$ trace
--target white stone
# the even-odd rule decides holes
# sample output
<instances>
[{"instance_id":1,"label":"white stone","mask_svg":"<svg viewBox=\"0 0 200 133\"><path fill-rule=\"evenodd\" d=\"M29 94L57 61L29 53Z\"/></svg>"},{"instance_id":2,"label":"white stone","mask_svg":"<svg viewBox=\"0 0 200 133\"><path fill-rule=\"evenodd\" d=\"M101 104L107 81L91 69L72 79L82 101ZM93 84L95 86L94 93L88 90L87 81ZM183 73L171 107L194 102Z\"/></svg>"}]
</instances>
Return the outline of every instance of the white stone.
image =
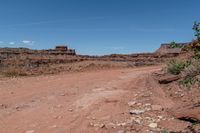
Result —
<instances>
[{"instance_id":1,"label":"white stone","mask_svg":"<svg viewBox=\"0 0 200 133\"><path fill-rule=\"evenodd\" d=\"M52 128L57 128L57 125L53 125Z\"/></svg>"},{"instance_id":2,"label":"white stone","mask_svg":"<svg viewBox=\"0 0 200 133\"><path fill-rule=\"evenodd\" d=\"M145 106L152 106L150 105L152 104L149 103L145 104Z\"/></svg>"},{"instance_id":3,"label":"white stone","mask_svg":"<svg viewBox=\"0 0 200 133\"><path fill-rule=\"evenodd\" d=\"M143 104L141 103L137 103L137 106L141 106Z\"/></svg>"},{"instance_id":4,"label":"white stone","mask_svg":"<svg viewBox=\"0 0 200 133\"><path fill-rule=\"evenodd\" d=\"M32 130L29 130L24 133L34 133L36 131Z\"/></svg>"},{"instance_id":5,"label":"white stone","mask_svg":"<svg viewBox=\"0 0 200 133\"><path fill-rule=\"evenodd\" d=\"M141 121L138 119L133 120L138 124L141 124Z\"/></svg>"},{"instance_id":6,"label":"white stone","mask_svg":"<svg viewBox=\"0 0 200 133\"><path fill-rule=\"evenodd\" d=\"M125 131L123 130L121 130L116 133L125 133Z\"/></svg>"},{"instance_id":7,"label":"white stone","mask_svg":"<svg viewBox=\"0 0 200 133\"><path fill-rule=\"evenodd\" d=\"M135 105L137 103L135 101L131 101L127 103L129 104L128 105L131 107Z\"/></svg>"},{"instance_id":8,"label":"white stone","mask_svg":"<svg viewBox=\"0 0 200 133\"><path fill-rule=\"evenodd\" d=\"M154 128L158 127L157 126L157 123L151 123L150 122L149 127Z\"/></svg>"},{"instance_id":9,"label":"white stone","mask_svg":"<svg viewBox=\"0 0 200 133\"><path fill-rule=\"evenodd\" d=\"M144 110L130 110L130 114L134 114L138 115L144 113L146 111Z\"/></svg>"},{"instance_id":10,"label":"white stone","mask_svg":"<svg viewBox=\"0 0 200 133\"><path fill-rule=\"evenodd\" d=\"M68 109L68 111L72 112L74 110L72 109Z\"/></svg>"},{"instance_id":11,"label":"white stone","mask_svg":"<svg viewBox=\"0 0 200 133\"><path fill-rule=\"evenodd\" d=\"M158 116L159 119L163 119L163 116Z\"/></svg>"}]
</instances>

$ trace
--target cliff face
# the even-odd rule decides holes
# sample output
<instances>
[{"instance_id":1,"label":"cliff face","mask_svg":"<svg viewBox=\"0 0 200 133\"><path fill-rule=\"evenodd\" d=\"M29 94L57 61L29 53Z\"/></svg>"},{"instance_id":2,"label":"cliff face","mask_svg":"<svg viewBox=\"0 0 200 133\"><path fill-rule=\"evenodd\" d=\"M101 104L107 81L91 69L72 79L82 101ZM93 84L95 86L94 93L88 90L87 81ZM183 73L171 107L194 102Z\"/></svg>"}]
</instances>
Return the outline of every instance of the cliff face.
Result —
<instances>
[{"instance_id":1,"label":"cliff face","mask_svg":"<svg viewBox=\"0 0 200 133\"><path fill-rule=\"evenodd\" d=\"M65 49L61 49L56 47L55 49L39 50L34 50L26 48L0 48L0 68L6 69L8 67L21 67L34 68L38 67L42 65L57 64L72 62L77 60L75 50L71 49L69 49L65 46L63 46L61 47Z\"/></svg>"},{"instance_id":2,"label":"cliff face","mask_svg":"<svg viewBox=\"0 0 200 133\"><path fill-rule=\"evenodd\" d=\"M116 63L128 63L133 64L130 66L142 66L159 64L165 62L170 59L176 56L178 56L181 50L177 52L175 48L175 50L167 50L169 49L167 45L162 45L157 52L151 53L146 53L130 54L124 55L126 54L116 54L101 56L76 55L75 50L71 49L69 49L65 46L58 46L54 49L42 50L35 50L24 48L0 48L0 73L12 70L21 71L28 73L34 74L37 73L42 73L52 66L67 65L71 63L86 61L93 61L97 62L102 61ZM56 68L55 66L57 72L57 68L61 72L62 70L60 67Z\"/></svg>"},{"instance_id":3,"label":"cliff face","mask_svg":"<svg viewBox=\"0 0 200 133\"><path fill-rule=\"evenodd\" d=\"M179 47L175 48L171 48L170 45L172 44L167 43L165 44L161 44L160 48L159 49L155 51L155 53L160 54L180 54L182 52L182 48L177 48ZM178 47L179 45L180 47L186 45L190 43L176 43Z\"/></svg>"},{"instance_id":4,"label":"cliff face","mask_svg":"<svg viewBox=\"0 0 200 133\"><path fill-rule=\"evenodd\" d=\"M3 56L1 55L7 56L14 55L18 56L19 55L32 55L30 54L35 55L76 55L76 53L74 49L68 49L67 46L65 46L59 47L57 45L55 49L39 50L33 50L26 48L0 48L0 55Z\"/></svg>"}]
</instances>

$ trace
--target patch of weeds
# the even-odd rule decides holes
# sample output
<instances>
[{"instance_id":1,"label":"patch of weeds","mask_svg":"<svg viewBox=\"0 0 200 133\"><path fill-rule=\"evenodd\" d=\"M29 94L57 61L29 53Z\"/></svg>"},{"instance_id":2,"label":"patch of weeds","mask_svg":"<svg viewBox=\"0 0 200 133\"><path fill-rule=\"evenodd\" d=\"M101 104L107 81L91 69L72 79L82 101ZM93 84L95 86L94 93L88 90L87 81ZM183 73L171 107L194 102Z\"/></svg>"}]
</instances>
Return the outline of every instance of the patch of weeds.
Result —
<instances>
[{"instance_id":1,"label":"patch of weeds","mask_svg":"<svg viewBox=\"0 0 200 133\"><path fill-rule=\"evenodd\" d=\"M190 62L189 61L187 68L186 66L182 73L182 76L185 77L195 77L199 75L200 75L200 60L198 59L199 60L193 59L191 59Z\"/></svg>"},{"instance_id":2,"label":"patch of weeds","mask_svg":"<svg viewBox=\"0 0 200 133\"><path fill-rule=\"evenodd\" d=\"M200 50L195 50L195 53L193 58L198 59L200 59Z\"/></svg>"},{"instance_id":3,"label":"patch of weeds","mask_svg":"<svg viewBox=\"0 0 200 133\"><path fill-rule=\"evenodd\" d=\"M184 78L184 79L180 81L181 82L179 83L185 87L189 88L196 83L200 81L195 77L188 77Z\"/></svg>"},{"instance_id":4,"label":"patch of weeds","mask_svg":"<svg viewBox=\"0 0 200 133\"><path fill-rule=\"evenodd\" d=\"M168 133L166 129L164 129L163 128L162 133Z\"/></svg>"},{"instance_id":5,"label":"patch of weeds","mask_svg":"<svg viewBox=\"0 0 200 133\"><path fill-rule=\"evenodd\" d=\"M14 70L10 71L7 71L2 73L4 76L9 77L14 77L23 76L27 76L27 74L26 73Z\"/></svg>"},{"instance_id":6,"label":"patch of weeds","mask_svg":"<svg viewBox=\"0 0 200 133\"><path fill-rule=\"evenodd\" d=\"M171 60L167 65L167 71L172 74L176 75L180 74L183 69L185 68L186 64L184 62L176 60Z\"/></svg>"}]
</instances>

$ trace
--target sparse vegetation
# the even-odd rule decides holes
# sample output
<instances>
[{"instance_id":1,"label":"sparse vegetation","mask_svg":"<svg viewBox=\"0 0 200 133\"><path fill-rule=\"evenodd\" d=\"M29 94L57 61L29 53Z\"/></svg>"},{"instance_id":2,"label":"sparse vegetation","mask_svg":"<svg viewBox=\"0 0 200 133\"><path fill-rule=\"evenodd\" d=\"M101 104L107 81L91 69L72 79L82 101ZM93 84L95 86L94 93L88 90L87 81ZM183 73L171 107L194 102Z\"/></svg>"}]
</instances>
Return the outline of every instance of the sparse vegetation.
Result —
<instances>
[{"instance_id":1,"label":"sparse vegetation","mask_svg":"<svg viewBox=\"0 0 200 133\"><path fill-rule=\"evenodd\" d=\"M190 61L190 65L187 66L189 67L186 67L182 73L183 77L194 77L200 74L200 63L198 59L193 59Z\"/></svg>"},{"instance_id":2,"label":"sparse vegetation","mask_svg":"<svg viewBox=\"0 0 200 133\"><path fill-rule=\"evenodd\" d=\"M180 81L181 82L179 83L185 87L189 88L193 85L198 81L198 79L194 77L188 77L184 78L184 79Z\"/></svg>"},{"instance_id":3,"label":"sparse vegetation","mask_svg":"<svg viewBox=\"0 0 200 133\"><path fill-rule=\"evenodd\" d=\"M197 22L195 21L192 29L195 31L195 35L199 41L200 39L200 22Z\"/></svg>"},{"instance_id":4,"label":"sparse vegetation","mask_svg":"<svg viewBox=\"0 0 200 133\"><path fill-rule=\"evenodd\" d=\"M28 75L24 72L19 71L15 70L9 70L7 71L1 73L1 74L7 77L13 77L22 76L26 76Z\"/></svg>"},{"instance_id":5,"label":"sparse vegetation","mask_svg":"<svg viewBox=\"0 0 200 133\"><path fill-rule=\"evenodd\" d=\"M182 48L183 46L178 44L174 41L173 40L170 44L170 48Z\"/></svg>"},{"instance_id":6,"label":"sparse vegetation","mask_svg":"<svg viewBox=\"0 0 200 133\"><path fill-rule=\"evenodd\" d=\"M166 129L164 129L163 128L162 133L168 133Z\"/></svg>"},{"instance_id":7,"label":"sparse vegetation","mask_svg":"<svg viewBox=\"0 0 200 133\"><path fill-rule=\"evenodd\" d=\"M172 74L177 75L181 73L181 72L185 67L185 62L173 59L173 60L170 61L167 65L167 71Z\"/></svg>"},{"instance_id":8,"label":"sparse vegetation","mask_svg":"<svg viewBox=\"0 0 200 133\"><path fill-rule=\"evenodd\" d=\"M180 82L181 85L188 87L190 87L196 83L200 81L199 78L197 78L200 73L200 23L196 22L195 22L193 26L193 30L195 31L195 35L197 38L197 40L195 40L186 48L189 52L193 53L193 56L189 59L185 61L176 60L174 59L169 62L167 66L167 71L172 74L176 75L181 74L183 78ZM173 48L176 46L175 42L172 42L170 47L174 47Z\"/></svg>"}]
</instances>

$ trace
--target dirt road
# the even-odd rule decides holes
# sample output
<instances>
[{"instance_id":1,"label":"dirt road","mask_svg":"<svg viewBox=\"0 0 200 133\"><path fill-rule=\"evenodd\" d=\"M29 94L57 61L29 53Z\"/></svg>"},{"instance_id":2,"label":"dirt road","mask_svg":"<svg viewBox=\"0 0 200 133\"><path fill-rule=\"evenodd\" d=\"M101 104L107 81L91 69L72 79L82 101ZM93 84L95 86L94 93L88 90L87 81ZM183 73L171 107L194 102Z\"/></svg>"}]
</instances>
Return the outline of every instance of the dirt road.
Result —
<instances>
[{"instance_id":1,"label":"dirt road","mask_svg":"<svg viewBox=\"0 0 200 133\"><path fill-rule=\"evenodd\" d=\"M120 132L126 127L128 130L128 121L131 117L129 112L131 109L129 104L135 104L140 107L140 106L144 105L147 113L149 105L156 104L159 111L160 104L163 107L168 107L174 105L169 100L164 102L163 101L164 94L158 87L156 91L151 86L151 84L147 78L149 78L149 74L162 68L158 66L157 67L153 67L148 67L127 69L109 70L105 70L94 72L87 72L42 76L35 77L17 78L0 81L0 132L3 133L78 133L111 132ZM148 131L148 123L146 125L138 124L135 118L136 123L133 125L135 128L133 132L143 132ZM158 114L148 113L152 118L157 116ZM129 103L134 100L138 103Z\"/></svg>"}]
</instances>

